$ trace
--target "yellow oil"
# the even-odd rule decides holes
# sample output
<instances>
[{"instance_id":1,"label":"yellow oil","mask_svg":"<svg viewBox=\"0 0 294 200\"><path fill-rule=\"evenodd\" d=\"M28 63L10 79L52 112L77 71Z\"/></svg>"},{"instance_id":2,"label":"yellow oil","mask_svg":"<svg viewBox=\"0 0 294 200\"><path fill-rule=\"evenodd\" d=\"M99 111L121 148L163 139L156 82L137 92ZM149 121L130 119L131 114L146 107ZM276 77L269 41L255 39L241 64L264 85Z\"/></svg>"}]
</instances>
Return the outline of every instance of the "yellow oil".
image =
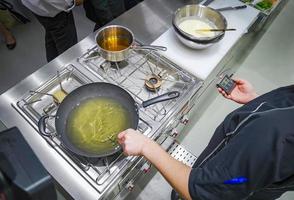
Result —
<instances>
[{"instance_id":1,"label":"yellow oil","mask_svg":"<svg viewBox=\"0 0 294 200\"><path fill-rule=\"evenodd\" d=\"M115 36L112 36L108 37L103 40L102 40L101 44L100 44L103 49L110 51L120 51L125 49L129 47L130 45L128 40L127 39L119 38Z\"/></svg>"},{"instance_id":2,"label":"yellow oil","mask_svg":"<svg viewBox=\"0 0 294 200\"><path fill-rule=\"evenodd\" d=\"M83 102L76 108L71 112L68 121L68 137L71 142L78 148L84 152L94 154L102 154L112 150L116 146L118 145L117 140L117 135L122 131L130 127L129 112L119 103L109 98L94 98Z\"/></svg>"}]
</instances>

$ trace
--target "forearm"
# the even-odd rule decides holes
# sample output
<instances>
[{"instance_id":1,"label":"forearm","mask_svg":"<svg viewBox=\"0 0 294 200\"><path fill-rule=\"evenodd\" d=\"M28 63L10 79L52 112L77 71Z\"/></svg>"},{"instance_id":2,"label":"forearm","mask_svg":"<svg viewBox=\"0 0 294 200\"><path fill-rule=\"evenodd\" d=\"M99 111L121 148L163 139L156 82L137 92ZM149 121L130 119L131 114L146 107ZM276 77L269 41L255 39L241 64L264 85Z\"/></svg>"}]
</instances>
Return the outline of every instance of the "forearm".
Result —
<instances>
[{"instance_id":1,"label":"forearm","mask_svg":"<svg viewBox=\"0 0 294 200\"><path fill-rule=\"evenodd\" d=\"M253 94L252 92L248 98L248 101L245 103L247 103L253 100L259 96L256 92L253 92Z\"/></svg>"},{"instance_id":2,"label":"forearm","mask_svg":"<svg viewBox=\"0 0 294 200\"><path fill-rule=\"evenodd\" d=\"M150 140L146 145L142 152L143 156L151 162L165 178L170 184L180 195L186 199L191 199L189 192L188 185L189 177L191 170L191 168L178 161L173 158L164 150L156 143Z\"/></svg>"}]
</instances>

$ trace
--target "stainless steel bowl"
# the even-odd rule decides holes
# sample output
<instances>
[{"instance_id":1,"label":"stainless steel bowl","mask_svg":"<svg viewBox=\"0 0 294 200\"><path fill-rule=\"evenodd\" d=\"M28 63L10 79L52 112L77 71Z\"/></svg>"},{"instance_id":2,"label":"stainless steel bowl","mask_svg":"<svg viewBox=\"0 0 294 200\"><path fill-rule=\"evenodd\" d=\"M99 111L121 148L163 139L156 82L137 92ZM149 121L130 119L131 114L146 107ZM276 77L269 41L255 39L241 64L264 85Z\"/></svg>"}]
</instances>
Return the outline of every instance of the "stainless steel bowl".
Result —
<instances>
[{"instance_id":1,"label":"stainless steel bowl","mask_svg":"<svg viewBox=\"0 0 294 200\"><path fill-rule=\"evenodd\" d=\"M210 37L196 37L183 31L183 30L179 28L179 24L184 21L188 19L192 19L194 18L199 19L203 19L203 21L208 21L216 27L214 28L221 29L226 29L227 27L227 22L224 16L218 11L209 7L208 7L201 5L193 4L195 5L187 5L176 10L173 17L173 26L176 34L180 41L184 44L191 48L196 49L202 49L208 47L217 42L221 40L224 36L225 32L217 32L216 36Z\"/></svg>"}]
</instances>

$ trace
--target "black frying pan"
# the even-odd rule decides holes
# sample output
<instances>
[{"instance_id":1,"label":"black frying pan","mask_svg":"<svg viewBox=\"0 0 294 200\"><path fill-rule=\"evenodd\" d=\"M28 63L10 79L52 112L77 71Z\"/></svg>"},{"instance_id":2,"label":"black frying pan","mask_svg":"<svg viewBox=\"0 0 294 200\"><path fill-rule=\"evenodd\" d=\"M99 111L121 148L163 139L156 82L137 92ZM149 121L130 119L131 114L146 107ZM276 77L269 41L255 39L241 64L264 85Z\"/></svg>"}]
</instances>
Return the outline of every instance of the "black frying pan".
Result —
<instances>
[{"instance_id":1,"label":"black frying pan","mask_svg":"<svg viewBox=\"0 0 294 200\"><path fill-rule=\"evenodd\" d=\"M66 96L59 106L56 114L55 121L56 133L59 135L62 142L65 147L74 153L82 156L89 157L103 157L108 156L114 154L122 148L117 144L116 146L112 146L100 152L94 153L90 153L82 149L77 147L69 140L68 136L70 133L67 125L69 117L72 111L84 101L95 98L109 98L118 102L125 108L128 110L129 117L130 123L130 128L137 129L139 119L138 112L138 106L130 94L126 91L120 87L109 83L97 82L84 85L76 89ZM160 102L170 100L179 97L180 93L176 91L172 91L148 100L143 102L141 106L146 107L153 104ZM46 132L46 128L45 121L50 116L46 115L41 117L38 123L39 131L41 135L50 136L50 134Z\"/></svg>"}]
</instances>

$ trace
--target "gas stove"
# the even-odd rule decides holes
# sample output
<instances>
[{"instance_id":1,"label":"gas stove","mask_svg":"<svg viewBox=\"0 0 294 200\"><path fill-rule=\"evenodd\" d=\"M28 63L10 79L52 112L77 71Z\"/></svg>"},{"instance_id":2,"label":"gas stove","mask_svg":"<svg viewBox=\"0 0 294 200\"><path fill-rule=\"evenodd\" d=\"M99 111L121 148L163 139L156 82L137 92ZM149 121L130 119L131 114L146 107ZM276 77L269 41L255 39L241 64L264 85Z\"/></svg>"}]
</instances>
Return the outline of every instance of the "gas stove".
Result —
<instances>
[{"instance_id":1,"label":"gas stove","mask_svg":"<svg viewBox=\"0 0 294 200\"><path fill-rule=\"evenodd\" d=\"M89 51L79 58L79 62L87 69L93 73L96 77L115 84L127 90L136 100L139 103L170 91L181 91L181 98L173 101L169 101L154 105L145 109L144 111L152 120L159 121L163 120L168 114L186 95L193 87L200 82L193 76L176 67L171 65L162 57L157 54L153 51L133 50L129 57L124 61L117 63L113 63L106 60L99 56L97 47L89 50Z\"/></svg>"},{"instance_id":2,"label":"gas stove","mask_svg":"<svg viewBox=\"0 0 294 200\"><path fill-rule=\"evenodd\" d=\"M169 137L171 128L178 121L188 112L191 106L191 100L201 86L201 81L189 73L184 71L154 51L148 50L133 50L127 59L118 63L112 63L107 61L101 57L96 46L87 51L76 60L74 60L69 64L62 67L53 76L49 77L37 88L32 88L23 95L13 106L37 132L39 118L47 113L50 117L46 123L47 127L47 134L42 136L48 143L64 159L100 194L99 199L110 195L110 193L118 193L124 187L130 183L135 171L137 176L142 171L144 171L147 161L138 157L126 157L120 152L114 155L103 158L96 159L79 156L69 151L62 143L55 131L55 115L59 104L68 93L81 86L93 82L107 82L118 85L130 93L137 103L140 104L144 101L170 91L180 91L180 97L170 101L158 103L146 108L139 107L139 118L138 131L156 141L163 136Z\"/></svg>"}]
</instances>

